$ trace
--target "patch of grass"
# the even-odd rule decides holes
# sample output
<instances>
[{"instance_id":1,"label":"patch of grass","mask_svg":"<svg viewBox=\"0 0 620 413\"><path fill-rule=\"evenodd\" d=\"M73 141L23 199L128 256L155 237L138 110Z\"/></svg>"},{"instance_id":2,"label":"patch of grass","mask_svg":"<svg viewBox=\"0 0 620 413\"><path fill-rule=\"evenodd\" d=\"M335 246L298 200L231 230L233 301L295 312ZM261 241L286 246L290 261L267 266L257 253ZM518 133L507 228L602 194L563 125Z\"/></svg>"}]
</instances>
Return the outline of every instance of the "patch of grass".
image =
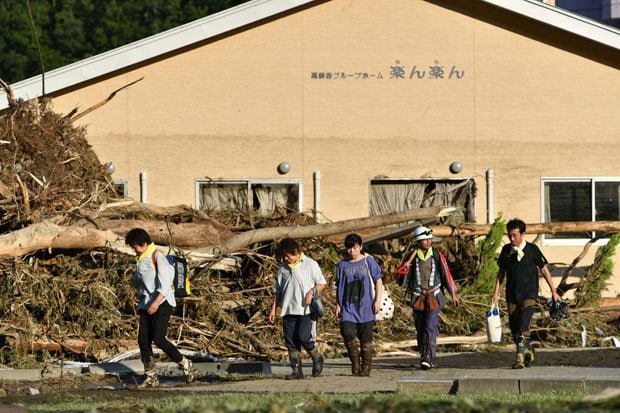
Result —
<instances>
[{"instance_id":1,"label":"patch of grass","mask_svg":"<svg viewBox=\"0 0 620 413\"><path fill-rule=\"evenodd\" d=\"M276 393L270 394L251 394L235 393L219 394L195 393L179 395L166 395L161 392L133 392L117 391L94 396L64 395L51 399L44 403L20 403L19 406L38 412L61 411L82 412L147 412L151 413L178 412L258 412L356 412L366 413L394 411L456 412L538 412L550 413L573 411L608 411L609 404L598 406L583 402L583 394L576 392L556 392L520 395L510 394L491 394L454 396L428 393L423 394L375 393L344 394Z\"/></svg>"}]
</instances>

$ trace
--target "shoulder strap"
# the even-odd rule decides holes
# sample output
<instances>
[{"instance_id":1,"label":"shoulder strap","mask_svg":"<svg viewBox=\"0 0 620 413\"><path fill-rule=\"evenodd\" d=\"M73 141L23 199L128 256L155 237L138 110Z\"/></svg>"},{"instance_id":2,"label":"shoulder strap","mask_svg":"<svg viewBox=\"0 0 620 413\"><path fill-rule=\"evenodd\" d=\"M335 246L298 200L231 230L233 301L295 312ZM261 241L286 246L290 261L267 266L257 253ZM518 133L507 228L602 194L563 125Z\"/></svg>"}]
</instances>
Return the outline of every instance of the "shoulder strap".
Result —
<instances>
[{"instance_id":1,"label":"shoulder strap","mask_svg":"<svg viewBox=\"0 0 620 413\"><path fill-rule=\"evenodd\" d=\"M446 278L448 282L450 288L450 292L456 292L457 290L456 284L454 281L446 259L444 254L440 251L434 249L436 252L440 262L444 270Z\"/></svg>"},{"instance_id":2,"label":"shoulder strap","mask_svg":"<svg viewBox=\"0 0 620 413\"><path fill-rule=\"evenodd\" d=\"M367 272L370 282L372 294L372 299L374 300L376 294L375 287L375 282L372 276L369 264L368 263L368 258L369 254L364 254L364 260L367 268Z\"/></svg>"},{"instance_id":3,"label":"shoulder strap","mask_svg":"<svg viewBox=\"0 0 620 413\"><path fill-rule=\"evenodd\" d=\"M155 250L151 256L153 265L157 273L158 269L156 257L157 250Z\"/></svg>"}]
</instances>

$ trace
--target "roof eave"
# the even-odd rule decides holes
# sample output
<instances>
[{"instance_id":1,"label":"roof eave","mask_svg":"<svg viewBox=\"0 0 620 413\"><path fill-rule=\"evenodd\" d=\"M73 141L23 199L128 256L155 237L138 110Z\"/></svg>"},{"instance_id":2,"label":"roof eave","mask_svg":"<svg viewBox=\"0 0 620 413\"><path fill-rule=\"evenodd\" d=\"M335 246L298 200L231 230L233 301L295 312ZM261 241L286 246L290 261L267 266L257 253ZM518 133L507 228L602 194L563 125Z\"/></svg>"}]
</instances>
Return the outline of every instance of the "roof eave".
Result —
<instances>
[{"instance_id":1,"label":"roof eave","mask_svg":"<svg viewBox=\"0 0 620 413\"><path fill-rule=\"evenodd\" d=\"M479 0L527 17L545 24L549 25L613 48L620 51L620 30L558 7L552 6L539 0Z\"/></svg>"},{"instance_id":2,"label":"roof eave","mask_svg":"<svg viewBox=\"0 0 620 413\"><path fill-rule=\"evenodd\" d=\"M280 14L307 4L325 0L254 0L149 37L109 51L45 73L45 93L50 94L157 57ZM616 49L620 51L620 30L604 25L571 12L544 3L538 0L479 0L510 11ZM42 95L42 76L38 75L11 85L15 98L27 100ZM8 102L0 102L0 111L8 106ZM3 89L0 96L7 95Z\"/></svg>"}]
</instances>

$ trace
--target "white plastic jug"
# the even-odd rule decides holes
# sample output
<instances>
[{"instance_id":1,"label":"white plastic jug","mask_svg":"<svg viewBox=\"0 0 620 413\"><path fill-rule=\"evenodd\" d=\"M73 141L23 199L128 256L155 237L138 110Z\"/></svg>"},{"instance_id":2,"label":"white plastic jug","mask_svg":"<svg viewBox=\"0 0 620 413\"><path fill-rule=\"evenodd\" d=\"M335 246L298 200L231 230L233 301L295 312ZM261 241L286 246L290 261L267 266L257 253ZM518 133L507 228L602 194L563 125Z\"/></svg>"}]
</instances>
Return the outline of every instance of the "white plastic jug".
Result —
<instances>
[{"instance_id":1,"label":"white plastic jug","mask_svg":"<svg viewBox=\"0 0 620 413\"><path fill-rule=\"evenodd\" d=\"M498 309L496 305L492 305L491 309L486 313L486 320L487 336L488 342L493 343L500 343L502 340L502 327L500 314Z\"/></svg>"}]
</instances>

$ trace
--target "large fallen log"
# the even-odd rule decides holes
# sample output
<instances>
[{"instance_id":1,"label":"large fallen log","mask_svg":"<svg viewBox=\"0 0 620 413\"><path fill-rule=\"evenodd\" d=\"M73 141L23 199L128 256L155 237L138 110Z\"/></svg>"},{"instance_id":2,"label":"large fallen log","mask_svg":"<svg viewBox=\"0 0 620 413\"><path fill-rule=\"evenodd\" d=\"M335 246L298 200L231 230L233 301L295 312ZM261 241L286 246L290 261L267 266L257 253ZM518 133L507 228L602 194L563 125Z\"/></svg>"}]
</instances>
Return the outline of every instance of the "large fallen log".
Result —
<instances>
[{"instance_id":1,"label":"large fallen log","mask_svg":"<svg viewBox=\"0 0 620 413\"><path fill-rule=\"evenodd\" d=\"M586 221L582 222L527 223L527 234L550 234L580 232L594 232L613 233L620 232L620 221ZM484 236L488 234L490 230L490 224L462 224L458 226L437 225L425 224L433 230L433 235L440 237L461 237ZM383 228L375 228L359 233L366 242L374 242L406 236L411 234L415 225L416 224L394 227L387 230ZM337 234L328 238L330 241L336 243L343 243L346 234Z\"/></svg>"},{"instance_id":2,"label":"large fallen log","mask_svg":"<svg viewBox=\"0 0 620 413\"><path fill-rule=\"evenodd\" d=\"M527 234L546 234L595 232L612 233L620 232L620 221L583 221L581 222L564 222L542 223L528 223L526 229ZM487 235L490 230L490 224L464 224L457 227L443 226L429 226L433 231L433 235L442 237L451 236L474 236Z\"/></svg>"},{"instance_id":3,"label":"large fallen log","mask_svg":"<svg viewBox=\"0 0 620 413\"><path fill-rule=\"evenodd\" d=\"M116 250L127 252L131 251L124 244L124 239L115 234L110 231L102 231L88 228L72 227L63 227L55 224L49 221L44 221L40 223L31 225L25 228L5 234L0 236L0 256L20 256L40 250L49 249L69 249L73 248L86 249L91 249L101 247L109 247Z\"/></svg>"},{"instance_id":4,"label":"large fallen log","mask_svg":"<svg viewBox=\"0 0 620 413\"><path fill-rule=\"evenodd\" d=\"M0 236L0 256L21 256L42 249L88 249L107 247L121 252L132 253L125 244L122 235L130 229L138 226L144 228L157 244L181 246L203 246L194 250L192 255L198 256L206 254L213 257L228 255L238 251L254 243L287 237L300 238L316 237L393 224L432 217L444 216L453 212L455 208L437 207L427 208L379 216L355 219L326 224L297 227L285 227L267 228L243 232L231 237L229 232L209 223L205 224L199 223L177 224L161 221L117 220L108 222L116 225L115 231L73 226L65 227L46 221Z\"/></svg>"},{"instance_id":5,"label":"large fallen log","mask_svg":"<svg viewBox=\"0 0 620 413\"><path fill-rule=\"evenodd\" d=\"M177 224L165 221L119 220L102 221L97 223L99 229L75 226L65 227L46 221L0 236L0 256L20 256L43 249L91 249L101 247L107 247L124 252L130 252L124 244L124 235L129 229L140 226L146 229L157 244L191 248L196 257L214 257L232 254L254 243L287 237L298 238L307 238L333 235L331 242L339 242L345 233L373 228L379 228L412 221L443 217L453 212L455 208L441 207L431 207L384 215L346 220L332 223L293 227L274 227L247 231L234 235L224 226L215 221L211 222L185 223ZM602 232L609 233L620 232L620 221L600 221L596 222L568 222L527 224L527 234L546 234L576 232ZM491 228L487 224L464 224L458 227L430 225L434 235L441 237L448 236L469 236L486 235ZM374 231L374 241L380 240L379 231ZM385 234L395 235L394 229L388 232L382 230ZM162 213L171 211L165 208Z\"/></svg>"},{"instance_id":6,"label":"large fallen log","mask_svg":"<svg viewBox=\"0 0 620 413\"><path fill-rule=\"evenodd\" d=\"M180 248L189 248L220 245L227 240L233 238L233 233L225 226L214 221L185 223L175 223L159 220L138 220L126 219L116 220L98 220L97 223L99 228L103 230L109 230L123 238L131 229L138 227L145 229L149 234L154 243L161 245L173 245Z\"/></svg>"},{"instance_id":7,"label":"large fallen log","mask_svg":"<svg viewBox=\"0 0 620 413\"><path fill-rule=\"evenodd\" d=\"M23 229L0 235L0 256L21 256L41 250L68 249L82 249L87 250L99 248L106 248L127 254L133 255L134 251L125 244L124 237L116 234L109 230L100 230L82 227L65 227L57 225L49 221L44 221L40 223L31 225ZM194 251L190 249L182 251L187 258L195 263L211 262L211 268L232 271L238 269L239 261L233 256L226 257L204 251ZM141 226L154 232L153 222L135 221L136 226ZM155 242L162 241L162 244L169 244L163 235L157 233L153 238ZM194 227L184 234L203 228L199 223ZM166 247L159 246L160 250L167 252ZM175 225L179 228L193 224Z\"/></svg>"},{"instance_id":8,"label":"large fallen log","mask_svg":"<svg viewBox=\"0 0 620 413\"><path fill-rule=\"evenodd\" d=\"M369 217L346 220L332 223L321 224L298 227L285 227L265 228L248 231L238 234L223 244L223 253L231 253L240 250L252 244L264 241L288 237L293 238L308 238L333 235L334 234L343 234L349 232L419 220L446 216L454 212L456 208L450 207L429 207L424 208L395 213Z\"/></svg>"}]
</instances>

